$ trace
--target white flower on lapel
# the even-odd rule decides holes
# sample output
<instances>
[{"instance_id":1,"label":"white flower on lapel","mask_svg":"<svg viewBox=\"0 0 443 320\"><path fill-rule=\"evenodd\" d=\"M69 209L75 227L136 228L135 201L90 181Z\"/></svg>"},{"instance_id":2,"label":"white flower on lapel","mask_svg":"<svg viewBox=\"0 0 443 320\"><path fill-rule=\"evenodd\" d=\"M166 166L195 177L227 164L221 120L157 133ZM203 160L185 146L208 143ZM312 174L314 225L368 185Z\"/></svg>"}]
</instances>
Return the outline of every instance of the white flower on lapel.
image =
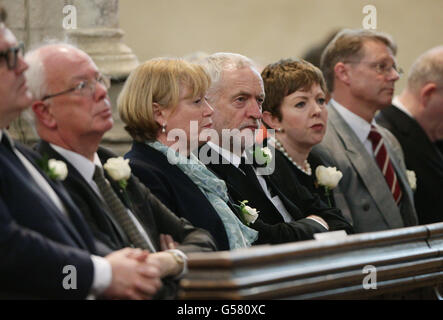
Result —
<instances>
[{"instance_id":1,"label":"white flower on lapel","mask_svg":"<svg viewBox=\"0 0 443 320\"><path fill-rule=\"evenodd\" d=\"M260 165L266 166L271 163L272 159L272 154L271 150L267 147L262 147L264 148L259 148L255 149L254 155L256 162Z\"/></svg>"},{"instance_id":2,"label":"white flower on lapel","mask_svg":"<svg viewBox=\"0 0 443 320\"><path fill-rule=\"evenodd\" d=\"M342 175L341 171L337 170L336 167L326 167L321 165L316 168L315 172L318 184L325 187L329 189L333 189L337 186L343 175Z\"/></svg>"},{"instance_id":3,"label":"white flower on lapel","mask_svg":"<svg viewBox=\"0 0 443 320\"><path fill-rule=\"evenodd\" d=\"M67 166L65 162L53 159L49 159L47 165L48 163L48 169L49 173L48 174L51 179L62 181L65 180L68 174L68 170Z\"/></svg>"},{"instance_id":4,"label":"white flower on lapel","mask_svg":"<svg viewBox=\"0 0 443 320\"><path fill-rule=\"evenodd\" d=\"M256 209L246 205L248 202L247 200L243 200L245 201L240 202L240 207L243 219L245 224L249 226L250 224L255 222L259 215L258 216L259 211L256 210Z\"/></svg>"},{"instance_id":5,"label":"white flower on lapel","mask_svg":"<svg viewBox=\"0 0 443 320\"><path fill-rule=\"evenodd\" d=\"M107 173L113 180L118 181L121 187L125 189L127 185L127 181L131 175L131 169L129 165L129 159L125 159L122 157L118 157L116 158L112 158L108 159L104 166L103 166Z\"/></svg>"},{"instance_id":6,"label":"white flower on lapel","mask_svg":"<svg viewBox=\"0 0 443 320\"><path fill-rule=\"evenodd\" d=\"M412 190L415 191L417 187L416 182L417 181L415 172L411 170L406 170L406 173L409 184Z\"/></svg>"}]
</instances>

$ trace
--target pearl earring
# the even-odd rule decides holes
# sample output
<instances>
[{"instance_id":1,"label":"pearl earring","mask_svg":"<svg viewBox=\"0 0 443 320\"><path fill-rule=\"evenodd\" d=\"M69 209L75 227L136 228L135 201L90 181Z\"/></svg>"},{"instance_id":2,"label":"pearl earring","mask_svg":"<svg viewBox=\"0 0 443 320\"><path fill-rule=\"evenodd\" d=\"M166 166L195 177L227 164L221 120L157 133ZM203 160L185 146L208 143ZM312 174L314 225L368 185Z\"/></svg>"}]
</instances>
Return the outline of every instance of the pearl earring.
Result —
<instances>
[{"instance_id":1,"label":"pearl earring","mask_svg":"<svg viewBox=\"0 0 443 320\"><path fill-rule=\"evenodd\" d=\"M164 133L166 132L166 124L164 124L163 123L161 132Z\"/></svg>"},{"instance_id":2,"label":"pearl earring","mask_svg":"<svg viewBox=\"0 0 443 320\"><path fill-rule=\"evenodd\" d=\"M285 131L284 130L283 128L278 128L276 131L281 133Z\"/></svg>"}]
</instances>

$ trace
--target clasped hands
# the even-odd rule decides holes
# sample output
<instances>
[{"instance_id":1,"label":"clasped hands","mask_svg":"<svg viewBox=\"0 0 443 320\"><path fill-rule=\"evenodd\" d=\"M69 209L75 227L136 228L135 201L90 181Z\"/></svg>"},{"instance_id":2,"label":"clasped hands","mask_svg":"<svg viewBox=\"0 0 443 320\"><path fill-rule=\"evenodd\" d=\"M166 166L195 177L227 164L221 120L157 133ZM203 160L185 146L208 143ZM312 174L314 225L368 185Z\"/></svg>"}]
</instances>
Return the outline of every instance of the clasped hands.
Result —
<instances>
[{"instance_id":1,"label":"clasped hands","mask_svg":"<svg viewBox=\"0 0 443 320\"><path fill-rule=\"evenodd\" d=\"M113 252L105 257L111 265L112 271L112 282L102 295L106 298L121 299L142 300L151 299L162 286L161 279L168 276L174 276L181 273L183 266L178 263L171 253L165 250L175 249L178 245L170 235L160 234L160 246L162 251L151 253L146 250L130 248L126 248Z\"/></svg>"}]
</instances>

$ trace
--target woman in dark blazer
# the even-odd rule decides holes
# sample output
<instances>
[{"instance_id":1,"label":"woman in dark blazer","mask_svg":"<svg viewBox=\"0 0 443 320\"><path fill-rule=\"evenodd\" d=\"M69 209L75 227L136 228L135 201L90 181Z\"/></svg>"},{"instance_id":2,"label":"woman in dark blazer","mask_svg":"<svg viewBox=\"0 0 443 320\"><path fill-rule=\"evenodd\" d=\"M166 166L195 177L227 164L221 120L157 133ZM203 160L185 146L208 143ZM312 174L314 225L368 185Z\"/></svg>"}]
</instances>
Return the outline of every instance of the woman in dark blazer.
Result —
<instances>
[{"instance_id":1,"label":"woman in dark blazer","mask_svg":"<svg viewBox=\"0 0 443 320\"><path fill-rule=\"evenodd\" d=\"M130 165L135 175L175 214L188 220L194 225L208 230L215 239L220 250L226 250L250 246L257 238L257 232L243 224L228 205L229 200L225 183L208 170L191 152L206 141L198 141L202 131L211 128L213 110L206 100L205 95L210 83L210 79L202 67L177 59L165 59L161 58L147 61L132 72L118 98L118 107L121 118L126 124L125 128L134 139L132 149L124 156L130 159Z\"/></svg>"},{"instance_id":2,"label":"woman in dark blazer","mask_svg":"<svg viewBox=\"0 0 443 320\"><path fill-rule=\"evenodd\" d=\"M312 147L321 142L326 132L327 120L326 98L327 90L324 78L320 70L308 62L301 60L284 59L269 65L262 72L266 96L263 106L263 120L268 127L275 129L275 138L269 138L268 143L275 147L276 159L283 165L275 166L276 175L286 176L284 172L277 172L291 168L300 183L306 187L312 192L318 194L323 201L333 208L334 204L332 190L341 179L341 173L337 172L332 168L328 168L326 176L331 181L327 181L328 187L322 186L324 169L320 161L310 154Z\"/></svg>"}]
</instances>

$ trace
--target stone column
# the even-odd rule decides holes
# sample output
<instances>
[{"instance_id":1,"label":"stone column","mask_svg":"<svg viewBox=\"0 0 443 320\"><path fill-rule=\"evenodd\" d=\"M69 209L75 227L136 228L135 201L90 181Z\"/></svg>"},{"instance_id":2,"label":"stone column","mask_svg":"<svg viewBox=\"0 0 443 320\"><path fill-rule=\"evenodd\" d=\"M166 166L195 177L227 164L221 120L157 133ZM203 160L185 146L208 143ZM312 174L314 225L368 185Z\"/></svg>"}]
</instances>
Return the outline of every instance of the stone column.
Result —
<instances>
[{"instance_id":1,"label":"stone column","mask_svg":"<svg viewBox=\"0 0 443 320\"><path fill-rule=\"evenodd\" d=\"M116 152L120 154L124 153L128 150L131 139L124 129L124 125L121 121L117 111L116 100L125 80L129 74L139 63L137 58L129 47L124 44L122 40L124 33L119 27L118 16L118 10L119 0L73 0L68 3L76 8L77 18L77 29L66 29L66 37L68 41L74 44L89 54L97 65L101 72L111 77L112 81L112 86L109 92L113 108L114 126L112 130L106 133L103 140L103 144L111 148Z\"/></svg>"}]
</instances>

